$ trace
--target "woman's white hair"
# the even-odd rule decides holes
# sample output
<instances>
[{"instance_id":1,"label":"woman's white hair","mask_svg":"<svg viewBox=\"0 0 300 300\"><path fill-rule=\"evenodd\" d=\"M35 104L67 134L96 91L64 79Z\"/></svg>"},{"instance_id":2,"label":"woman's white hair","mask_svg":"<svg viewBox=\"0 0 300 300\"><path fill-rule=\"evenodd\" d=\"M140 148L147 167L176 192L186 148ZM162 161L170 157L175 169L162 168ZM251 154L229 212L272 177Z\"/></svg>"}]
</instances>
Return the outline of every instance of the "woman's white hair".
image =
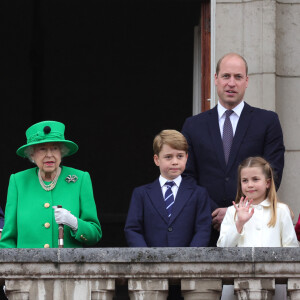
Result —
<instances>
[{"instance_id":1,"label":"woman's white hair","mask_svg":"<svg viewBox=\"0 0 300 300\"><path fill-rule=\"evenodd\" d=\"M33 153L34 153L34 149L35 145L31 145L33 146L28 146L24 151L24 156L28 158L30 162L35 163L32 157ZM60 146L61 156L62 158L66 156L70 151L70 150L64 143L58 142L59 148Z\"/></svg>"}]
</instances>

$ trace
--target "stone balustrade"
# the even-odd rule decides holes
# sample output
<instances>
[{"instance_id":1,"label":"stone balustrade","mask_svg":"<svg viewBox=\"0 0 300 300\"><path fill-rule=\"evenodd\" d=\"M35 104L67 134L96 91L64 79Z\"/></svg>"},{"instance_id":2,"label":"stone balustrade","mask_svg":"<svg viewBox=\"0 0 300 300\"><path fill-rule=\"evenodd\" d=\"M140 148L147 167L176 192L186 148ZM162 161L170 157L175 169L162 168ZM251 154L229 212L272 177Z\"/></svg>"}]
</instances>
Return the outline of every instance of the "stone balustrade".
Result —
<instances>
[{"instance_id":1,"label":"stone balustrade","mask_svg":"<svg viewBox=\"0 0 300 300\"><path fill-rule=\"evenodd\" d=\"M128 295L131 300L167 300L169 284L176 284L181 286L181 293L185 300L215 300L220 299L223 284L232 284L238 299L272 299L276 283L287 283L287 293L291 300L300 299L300 260L298 248L87 248L85 249L0 249L0 278L5 281L6 292L10 300L48 300L52 299L79 300L91 299L96 300L113 300L117 284L125 285L128 290Z\"/></svg>"}]
</instances>

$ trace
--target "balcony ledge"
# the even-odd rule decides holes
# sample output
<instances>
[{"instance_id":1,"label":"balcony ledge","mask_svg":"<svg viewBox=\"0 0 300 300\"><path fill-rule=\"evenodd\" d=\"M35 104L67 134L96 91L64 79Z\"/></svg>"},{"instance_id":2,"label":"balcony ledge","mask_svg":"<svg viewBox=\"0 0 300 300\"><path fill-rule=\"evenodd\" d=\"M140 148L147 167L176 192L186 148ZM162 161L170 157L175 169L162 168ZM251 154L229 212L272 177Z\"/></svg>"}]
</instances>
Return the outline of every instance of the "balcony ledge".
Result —
<instances>
[{"instance_id":1,"label":"balcony ledge","mask_svg":"<svg viewBox=\"0 0 300 300\"><path fill-rule=\"evenodd\" d=\"M281 278L300 277L300 248L97 248L73 249L0 249L0 278L11 279L26 275L27 278L61 278L78 277L101 278L149 278L165 278L167 272L168 278L226 278L226 281L238 277Z\"/></svg>"}]
</instances>

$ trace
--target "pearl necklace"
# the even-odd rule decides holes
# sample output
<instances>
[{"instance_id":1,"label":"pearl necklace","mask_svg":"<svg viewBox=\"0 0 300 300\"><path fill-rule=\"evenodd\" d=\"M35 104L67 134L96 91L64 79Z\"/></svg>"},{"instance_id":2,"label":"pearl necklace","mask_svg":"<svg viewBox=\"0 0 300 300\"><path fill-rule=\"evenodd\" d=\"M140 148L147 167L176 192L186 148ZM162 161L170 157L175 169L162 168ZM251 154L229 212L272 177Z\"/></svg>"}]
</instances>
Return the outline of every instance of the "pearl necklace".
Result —
<instances>
[{"instance_id":1,"label":"pearl necklace","mask_svg":"<svg viewBox=\"0 0 300 300\"><path fill-rule=\"evenodd\" d=\"M39 169L38 174L39 181L41 185L44 190L49 191L53 190L55 187L59 176L61 172L61 168L59 167L55 176L55 177L52 182L48 185L45 184L41 176L41 173Z\"/></svg>"}]
</instances>

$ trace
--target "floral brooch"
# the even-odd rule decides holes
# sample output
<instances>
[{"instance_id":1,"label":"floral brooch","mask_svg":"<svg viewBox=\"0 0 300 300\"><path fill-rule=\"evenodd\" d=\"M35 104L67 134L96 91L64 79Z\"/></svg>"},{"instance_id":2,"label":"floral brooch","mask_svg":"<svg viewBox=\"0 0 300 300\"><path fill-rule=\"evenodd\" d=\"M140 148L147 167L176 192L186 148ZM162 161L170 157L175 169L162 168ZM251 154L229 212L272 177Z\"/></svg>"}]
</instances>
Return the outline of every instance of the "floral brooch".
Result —
<instances>
[{"instance_id":1,"label":"floral brooch","mask_svg":"<svg viewBox=\"0 0 300 300\"><path fill-rule=\"evenodd\" d=\"M69 183L71 182L75 182L74 183L78 180L78 177L75 175L68 175L65 180Z\"/></svg>"}]
</instances>

